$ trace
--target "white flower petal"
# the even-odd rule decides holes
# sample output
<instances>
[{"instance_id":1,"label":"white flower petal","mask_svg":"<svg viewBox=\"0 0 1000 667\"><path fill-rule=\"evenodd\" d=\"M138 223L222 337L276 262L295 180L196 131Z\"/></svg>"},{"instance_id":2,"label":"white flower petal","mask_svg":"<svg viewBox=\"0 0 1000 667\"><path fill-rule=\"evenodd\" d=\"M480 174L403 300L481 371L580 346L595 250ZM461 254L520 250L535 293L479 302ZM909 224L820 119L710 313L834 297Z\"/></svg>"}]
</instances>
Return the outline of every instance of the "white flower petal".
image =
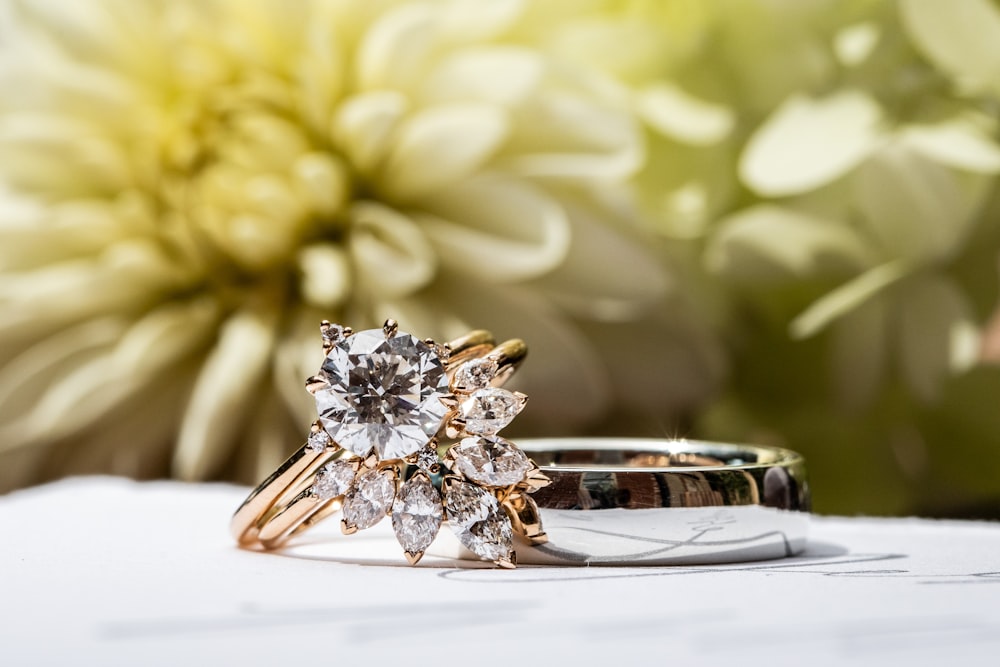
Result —
<instances>
[{"instance_id":1,"label":"white flower petal","mask_svg":"<svg viewBox=\"0 0 1000 667\"><path fill-rule=\"evenodd\" d=\"M544 73L544 64L537 52L525 48L496 46L471 48L457 52L442 60L428 76L422 87L422 99L429 104L476 101L491 103L508 107L519 104L538 88Z\"/></svg>"},{"instance_id":2,"label":"white flower petal","mask_svg":"<svg viewBox=\"0 0 1000 667\"><path fill-rule=\"evenodd\" d=\"M732 214L720 221L706 251L705 260L709 269L731 281L765 284L826 275L841 275L863 268L873 259L872 254L854 229L837 220L826 219L792 209L771 204L759 204Z\"/></svg>"},{"instance_id":3,"label":"white flower petal","mask_svg":"<svg viewBox=\"0 0 1000 667\"><path fill-rule=\"evenodd\" d=\"M636 110L644 121L663 135L684 143L696 145L704 145L713 144L723 140L729 135L734 125L735 119L731 109L696 98L677 86L666 82L651 85L638 91L635 97Z\"/></svg>"},{"instance_id":4,"label":"white flower petal","mask_svg":"<svg viewBox=\"0 0 1000 667\"><path fill-rule=\"evenodd\" d=\"M132 172L124 147L109 137L103 136L87 123L70 117L56 117L24 113L0 118L0 151L5 155L0 170L9 183L27 190L66 196L118 191L132 185Z\"/></svg>"},{"instance_id":5,"label":"white flower petal","mask_svg":"<svg viewBox=\"0 0 1000 667\"><path fill-rule=\"evenodd\" d=\"M218 304L207 296L186 301L169 302L158 307L135 322L121 337L111 358L109 372L123 377L130 375L144 382L155 383L162 372L206 343L218 323L219 309Z\"/></svg>"},{"instance_id":6,"label":"white flower petal","mask_svg":"<svg viewBox=\"0 0 1000 667\"><path fill-rule=\"evenodd\" d=\"M512 172L523 176L565 179L623 179L631 175L641 164L644 157L644 148L638 126L629 115L612 106L595 103L592 96L584 96L563 92L555 88L545 88L519 111L502 159L497 163Z\"/></svg>"},{"instance_id":7,"label":"white flower petal","mask_svg":"<svg viewBox=\"0 0 1000 667\"><path fill-rule=\"evenodd\" d=\"M348 298L352 283L351 269L348 257L341 246L329 243L308 245L299 251L297 260L300 273L300 291L304 300L311 305L328 308L336 306Z\"/></svg>"},{"instance_id":8,"label":"white flower petal","mask_svg":"<svg viewBox=\"0 0 1000 667\"><path fill-rule=\"evenodd\" d=\"M538 276L551 270L564 260L570 244L570 229L565 213L558 202L524 183L513 180L484 177L465 181L444 195L426 200L424 209L430 214L420 216L421 225L438 251L442 264L464 274L475 275L493 282L504 282L522 280Z\"/></svg>"},{"instance_id":9,"label":"white flower petal","mask_svg":"<svg viewBox=\"0 0 1000 667\"><path fill-rule=\"evenodd\" d=\"M393 142L394 132L409 107L409 102L405 96L395 91L375 91L350 97L342 103L332 124L331 133L333 137L347 156L351 164L362 174L371 174L384 158Z\"/></svg>"},{"instance_id":10,"label":"white flower petal","mask_svg":"<svg viewBox=\"0 0 1000 667\"><path fill-rule=\"evenodd\" d=\"M309 153L298 158L293 167L294 182L296 193L306 201L308 206L322 217L333 217L344 207L350 196L351 184L347 166L341 161L326 153Z\"/></svg>"},{"instance_id":11,"label":"white flower petal","mask_svg":"<svg viewBox=\"0 0 1000 667\"><path fill-rule=\"evenodd\" d=\"M390 198L411 199L459 182L482 167L494 154L507 136L509 124L506 114L496 107L476 104L453 104L419 111L400 127L382 171L379 186Z\"/></svg>"},{"instance_id":12,"label":"white flower petal","mask_svg":"<svg viewBox=\"0 0 1000 667\"><path fill-rule=\"evenodd\" d=\"M37 385L24 387L14 398L34 394L38 397L19 416L24 416L10 428L19 434L16 439L20 444L53 442L77 432L85 432L102 421L133 409L136 403L150 401L149 390L185 378L178 368L190 353L205 343L215 324L215 306L204 299L192 302L159 308L126 329L119 331L117 344L88 349L86 339L81 347L74 341L66 345L75 355L61 362L54 376L39 377ZM27 362L37 348L33 346L20 358ZM78 332L86 334L86 328L78 328Z\"/></svg>"},{"instance_id":13,"label":"white flower petal","mask_svg":"<svg viewBox=\"0 0 1000 667\"><path fill-rule=\"evenodd\" d=\"M280 338L276 343L272 372L274 388L286 409L290 412L294 423L307 425L316 419L316 403L303 387L303 379L315 373L320 361L320 348L319 323L324 318L334 320L338 319L335 313L304 308L299 308L288 315Z\"/></svg>"},{"instance_id":14,"label":"white flower petal","mask_svg":"<svg viewBox=\"0 0 1000 667\"><path fill-rule=\"evenodd\" d=\"M427 284L434 276L437 266L437 257L424 231L408 216L375 202L359 202L352 207L348 215L352 222L348 244L357 275L358 285L369 291L369 297L391 298L413 293Z\"/></svg>"},{"instance_id":15,"label":"white flower petal","mask_svg":"<svg viewBox=\"0 0 1000 667\"><path fill-rule=\"evenodd\" d=\"M7 357L8 345L4 345L4 362L0 368L0 423L10 423L28 414L35 408L50 386L47 377L71 373L99 355L103 355L126 330L127 323L119 318L101 318L88 320L77 325L55 330L47 337L40 340L13 358Z\"/></svg>"},{"instance_id":16,"label":"white flower petal","mask_svg":"<svg viewBox=\"0 0 1000 667\"><path fill-rule=\"evenodd\" d=\"M957 2L936 2L932 0L900 0L899 9L903 24L919 50L935 64L950 75L979 87L988 87L995 91L1000 89L1000 36L1000 10L988 0L961 0Z\"/></svg>"},{"instance_id":17,"label":"white flower petal","mask_svg":"<svg viewBox=\"0 0 1000 667\"><path fill-rule=\"evenodd\" d=\"M899 134L898 139L903 145L913 149L928 158L954 168L989 174L1000 173L1000 146L981 128L966 119L957 118L931 125L909 125L903 128Z\"/></svg>"},{"instance_id":18,"label":"white flower petal","mask_svg":"<svg viewBox=\"0 0 1000 667\"><path fill-rule=\"evenodd\" d=\"M256 306L235 313L222 325L217 344L204 363L193 389L181 424L173 460L173 470L180 479L202 479L216 472L229 454L236 438L244 428L243 420L258 404L255 389L264 378L268 369L275 336L274 315Z\"/></svg>"},{"instance_id":19,"label":"white flower petal","mask_svg":"<svg viewBox=\"0 0 1000 667\"><path fill-rule=\"evenodd\" d=\"M164 290L180 287L186 283L177 268L154 243L142 241L116 243L95 259L83 259L46 266L38 270L0 276L0 300L8 310L7 315L14 320L17 313L27 313L38 322L40 328L59 322L69 322L108 312L127 312L139 305L155 302ZM0 333L6 322L0 321Z\"/></svg>"},{"instance_id":20,"label":"white flower petal","mask_svg":"<svg viewBox=\"0 0 1000 667\"><path fill-rule=\"evenodd\" d=\"M871 20L857 24L848 26L838 31L834 37L833 46L837 57L841 64L847 67L854 67L862 64L868 59L878 44L881 37L881 30L879 25Z\"/></svg>"},{"instance_id":21,"label":"white flower petal","mask_svg":"<svg viewBox=\"0 0 1000 667\"><path fill-rule=\"evenodd\" d=\"M455 44L464 44L472 42L487 42L499 37L513 26L523 13L526 0L452 0L436 8L440 22L439 29L443 40Z\"/></svg>"},{"instance_id":22,"label":"white flower petal","mask_svg":"<svg viewBox=\"0 0 1000 667\"><path fill-rule=\"evenodd\" d=\"M566 309L583 317L611 321L630 321L645 312L663 297L668 287L668 279L662 261L651 247L652 239L645 238L636 230L622 230L610 211L602 211L599 203L582 197L578 198L563 197L559 200L567 214L571 229L570 244L565 258L558 266L535 282L536 287Z\"/></svg>"},{"instance_id":23,"label":"white flower petal","mask_svg":"<svg viewBox=\"0 0 1000 667\"><path fill-rule=\"evenodd\" d=\"M866 94L853 91L843 91L818 100L798 95L789 98L760 126L749 140L739 163L739 173L743 182L758 194L764 196L784 196L802 193L823 186L841 176L858 164L877 146L882 113L878 105Z\"/></svg>"},{"instance_id":24,"label":"white flower petal","mask_svg":"<svg viewBox=\"0 0 1000 667\"><path fill-rule=\"evenodd\" d=\"M359 88L365 90L389 88L405 91L423 78L422 71L432 51L435 37L434 8L428 5L411 3L395 7L376 19L375 23L365 33L357 55L356 75Z\"/></svg>"}]
</instances>

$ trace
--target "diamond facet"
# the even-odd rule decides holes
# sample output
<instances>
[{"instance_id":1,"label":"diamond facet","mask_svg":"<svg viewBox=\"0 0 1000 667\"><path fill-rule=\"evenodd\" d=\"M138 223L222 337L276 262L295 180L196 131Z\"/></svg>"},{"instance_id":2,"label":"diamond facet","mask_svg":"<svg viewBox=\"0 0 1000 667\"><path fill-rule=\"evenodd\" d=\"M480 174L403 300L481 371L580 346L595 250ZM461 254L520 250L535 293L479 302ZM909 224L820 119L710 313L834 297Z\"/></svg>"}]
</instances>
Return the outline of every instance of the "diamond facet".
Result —
<instances>
[{"instance_id":1,"label":"diamond facet","mask_svg":"<svg viewBox=\"0 0 1000 667\"><path fill-rule=\"evenodd\" d=\"M455 470L468 479L489 486L508 486L521 482L532 466L527 456L512 443L498 436L465 438L451 449Z\"/></svg>"},{"instance_id":2,"label":"diamond facet","mask_svg":"<svg viewBox=\"0 0 1000 667\"><path fill-rule=\"evenodd\" d=\"M460 414L465 423L465 431L470 434L491 434L495 433L509 424L523 408L526 401L525 397L501 388L488 387L476 390L470 397L460 404Z\"/></svg>"},{"instance_id":3,"label":"diamond facet","mask_svg":"<svg viewBox=\"0 0 1000 667\"><path fill-rule=\"evenodd\" d=\"M411 554L418 554L427 549L435 538L443 520L443 509L440 495L425 474L418 473L403 484L392 506L392 523L398 541L405 551Z\"/></svg>"},{"instance_id":4,"label":"diamond facet","mask_svg":"<svg viewBox=\"0 0 1000 667\"><path fill-rule=\"evenodd\" d=\"M369 528L379 522L387 513L391 507L395 496L395 485L393 475L389 470L368 470L358 476L346 494L343 509L343 518L348 525L361 529Z\"/></svg>"},{"instance_id":5,"label":"diamond facet","mask_svg":"<svg viewBox=\"0 0 1000 667\"><path fill-rule=\"evenodd\" d=\"M326 324L325 322L321 329L322 339L329 344L335 344L341 341L344 337L345 331L344 327L338 324Z\"/></svg>"},{"instance_id":6,"label":"diamond facet","mask_svg":"<svg viewBox=\"0 0 1000 667\"><path fill-rule=\"evenodd\" d=\"M417 467L431 474L438 472L438 460L437 447L428 446L418 452L416 462Z\"/></svg>"},{"instance_id":7,"label":"diamond facet","mask_svg":"<svg viewBox=\"0 0 1000 667\"><path fill-rule=\"evenodd\" d=\"M397 332L389 337L381 328L356 333L336 343L325 358L320 374L330 386L315 392L320 419L328 433L338 444L359 456L367 456L374 447L380 459L402 458L421 449L440 428L447 411L440 399L449 395L448 381L443 364L434 348L409 334Z\"/></svg>"},{"instance_id":8,"label":"diamond facet","mask_svg":"<svg viewBox=\"0 0 1000 667\"><path fill-rule=\"evenodd\" d=\"M466 548L485 559L493 561L499 561L510 556L512 549L512 523L495 497L485 490L471 483L458 480L451 480L448 486L444 502L447 518L455 535Z\"/></svg>"},{"instance_id":9,"label":"diamond facet","mask_svg":"<svg viewBox=\"0 0 1000 667\"><path fill-rule=\"evenodd\" d=\"M453 385L457 391L469 392L488 387L498 371L498 365L496 360L488 357L470 360L462 365L455 374Z\"/></svg>"},{"instance_id":10,"label":"diamond facet","mask_svg":"<svg viewBox=\"0 0 1000 667\"><path fill-rule=\"evenodd\" d=\"M325 431L321 430L310 434L307 440L307 448L310 452L317 453L323 452L327 446L331 442L330 437Z\"/></svg>"},{"instance_id":11,"label":"diamond facet","mask_svg":"<svg viewBox=\"0 0 1000 667\"><path fill-rule=\"evenodd\" d=\"M317 472L312 487L313 495L322 500L326 500L338 497L346 493L355 476L355 471L351 460L341 459L326 465Z\"/></svg>"}]
</instances>

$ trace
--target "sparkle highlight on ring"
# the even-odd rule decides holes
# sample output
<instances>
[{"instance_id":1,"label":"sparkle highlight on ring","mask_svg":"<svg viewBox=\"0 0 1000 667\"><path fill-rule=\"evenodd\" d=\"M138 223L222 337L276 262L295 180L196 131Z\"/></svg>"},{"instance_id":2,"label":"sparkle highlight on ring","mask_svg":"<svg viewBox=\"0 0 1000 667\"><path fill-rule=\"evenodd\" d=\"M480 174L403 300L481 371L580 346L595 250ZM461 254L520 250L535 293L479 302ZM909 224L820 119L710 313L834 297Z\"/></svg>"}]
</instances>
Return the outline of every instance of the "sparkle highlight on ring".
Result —
<instances>
[{"instance_id":1,"label":"sparkle highlight on ring","mask_svg":"<svg viewBox=\"0 0 1000 667\"><path fill-rule=\"evenodd\" d=\"M347 535L371 527L391 515L393 529L409 563L416 564L433 542L442 526L446 524L470 552L503 567L515 567L513 536L516 532L534 545L546 540L531 493L550 482L514 443L497 435L525 408L527 396L501 388L525 354L524 342L515 339L496 345L488 332L476 331L446 346L399 331L396 322L388 319L381 329L358 331L323 321L321 328L324 358L319 372L305 382L316 401L318 418L302 451L315 465L308 492L283 509L267 516L283 528L267 532L270 547L315 522L312 514L341 508L341 528ZM323 503L311 509L293 510L295 502ZM281 516L291 511L288 522Z\"/></svg>"}]
</instances>

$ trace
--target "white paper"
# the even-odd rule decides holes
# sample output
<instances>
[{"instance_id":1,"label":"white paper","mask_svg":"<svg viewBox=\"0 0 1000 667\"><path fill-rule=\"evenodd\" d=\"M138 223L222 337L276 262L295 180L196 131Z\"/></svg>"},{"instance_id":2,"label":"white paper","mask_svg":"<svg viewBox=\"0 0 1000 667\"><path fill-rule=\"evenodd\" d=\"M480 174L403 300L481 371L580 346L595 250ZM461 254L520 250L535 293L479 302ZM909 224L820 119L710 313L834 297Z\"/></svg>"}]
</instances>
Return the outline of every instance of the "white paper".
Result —
<instances>
[{"instance_id":1,"label":"white paper","mask_svg":"<svg viewBox=\"0 0 1000 667\"><path fill-rule=\"evenodd\" d=\"M987 523L827 518L814 518L807 553L795 558L737 565L650 567L520 567L512 572L429 556L416 567L407 566L386 522L370 530L343 538L334 519L303 536L297 546L279 554L237 550L228 533L228 519L248 490L232 486L132 482L112 477L69 480L0 497L0 665L244 665L510 665L514 664L651 665L913 664L918 665L996 664L1000 649L1000 525Z\"/></svg>"}]
</instances>

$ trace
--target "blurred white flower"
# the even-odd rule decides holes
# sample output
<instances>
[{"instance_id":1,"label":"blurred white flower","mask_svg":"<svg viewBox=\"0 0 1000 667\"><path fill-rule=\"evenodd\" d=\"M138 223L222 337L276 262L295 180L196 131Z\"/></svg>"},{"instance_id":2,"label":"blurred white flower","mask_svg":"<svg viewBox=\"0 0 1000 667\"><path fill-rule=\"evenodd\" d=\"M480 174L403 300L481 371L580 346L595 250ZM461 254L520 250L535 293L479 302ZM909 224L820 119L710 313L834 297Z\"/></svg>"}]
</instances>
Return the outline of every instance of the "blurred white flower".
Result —
<instances>
[{"instance_id":1,"label":"blurred white flower","mask_svg":"<svg viewBox=\"0 0 1000 667\"><path fill-rule=\"evenodd\" d=\"M523 381L537 420L560 424L561 431L601 413L611 400L609 361L620 352L593 346L572 323L572 317L628 321L663 294L664 276L616 193L643 161L643 141L614 84L509 35L530 32L522 3L512 0L417 2L141 2L102 0L88 3L34 2L16 6L0 42L0 172L10 213L0 218L0 447L6 454L6 486L63 471L100 469L146 476L171 471L187 479L233 473L248 478L276 464L312 417L301 383L317 361L316 324L322 316L362 327L392 315L412 331L445 339L473 326L527 339L534 352Z\"/></svg>"}]
</instances>

